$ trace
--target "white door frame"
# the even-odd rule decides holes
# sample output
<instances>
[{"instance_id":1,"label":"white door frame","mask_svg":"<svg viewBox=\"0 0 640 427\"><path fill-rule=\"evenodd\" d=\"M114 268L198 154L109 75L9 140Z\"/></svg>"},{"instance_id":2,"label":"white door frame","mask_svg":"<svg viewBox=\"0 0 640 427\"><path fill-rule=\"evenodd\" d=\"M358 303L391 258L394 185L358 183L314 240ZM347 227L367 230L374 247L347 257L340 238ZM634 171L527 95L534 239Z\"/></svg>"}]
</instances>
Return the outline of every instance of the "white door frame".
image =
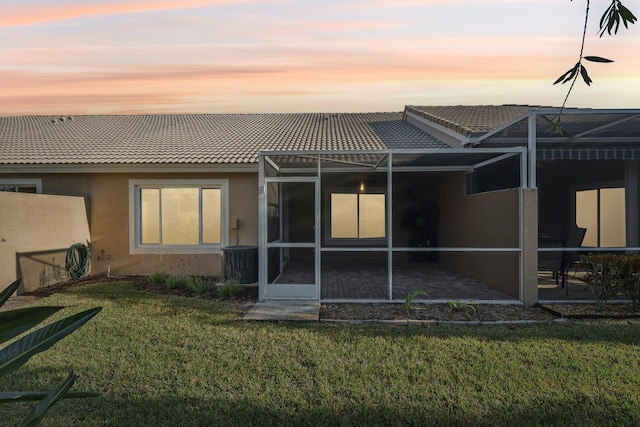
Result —
<instances>
[{"instance_id":1,"label":"white door frame","mask_svg":"<svg viewBox=\"0 0 640 427\"><path fill-rule=\"evenodd\" d=\"M320 282L320 181L318 177L263 177L261 179L261 186L259 190L259 294L260 300L304 299L319 300L320 296L319 286ZM285 242L283 238L283 228L281 225L279 240L268 242L267 200L266 187L270 183L314 183L314 242ZM314 283L310 284L300 283L289 283L285 284L269 283L268 276L268 251L274 248L280 249L311 248L314 252ZM280 220L282 218L282 197L279 197ZM282 255L280 261L282 267Z\"/></svg>"}]
</instances>

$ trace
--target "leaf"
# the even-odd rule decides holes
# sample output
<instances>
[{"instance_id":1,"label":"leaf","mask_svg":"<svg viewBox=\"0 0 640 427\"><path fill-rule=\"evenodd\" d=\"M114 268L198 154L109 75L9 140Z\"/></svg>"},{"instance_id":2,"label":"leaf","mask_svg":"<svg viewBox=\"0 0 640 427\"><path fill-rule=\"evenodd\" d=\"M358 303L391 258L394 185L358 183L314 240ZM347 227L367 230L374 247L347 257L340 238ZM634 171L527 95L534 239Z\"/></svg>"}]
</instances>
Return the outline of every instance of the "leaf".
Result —
<instances>
[{"instance_id":1,"label":"leaf","mask_svg":"<svg viewBox=\"0 0 640 427\"><path fill-rule=\"evenodd\" d=\"M32 392L29 391L25 392L0 392L0 404L33 401L39 401L46 397L51 392ZM89 391L79 391L77 392L68 392L61 397L64 399L99 397L101 393Z\"/></svg>"},{"instance_id":2,"label":"leaf","mask_svg":"<svg viewBox=\"0 0 640 427\"><path fill-rule=\"evenodd\" d=\"M602 36L603 30L604 25L608 18L608 16L611 12L609 11L612 9L613 5L610 5L601 17L599 24L599 29L600 27L601 32L600 36Z\"/></svg>"},{"instance_id":3,"label":"leaf","mask_svg":"<svg viewBox=\"0 0 640 427\"><path fill-rule=\"evenodd\" d=\"M6 302L17 289L19 286L22 280L20 277L19 279L18 279L12 283L0 293L0 308Z\"/></svg>"},{"instance_id":4,"label":"leaf","mask_svg":"<svg viewBox=\"0 0 640 427\"><path fill-rule=\"evenodd\" d=\"M585 83L586 83L589 87L592 81L592 80L589 76L585 67L583 66L580 67L580 72L583 79Z\"/></svg>"},{"instance_id":5,"label":"leaf","mask_svg":"<svg viewBox=\"0 0 640 427\"><path fill-rule=\"evenodd\" d=\"M617 35L620 25L621 19L623 24L628 29L628 25L635 23L637 19L630 10L623 5L617 0L613 0L611 4L602 16L600 20L599 29L600 27L599 34L601 38L606 31L610 36L612 32Z\"/></svg>"},{"instance_id":6,"label":"leaf","mask_svg":"<svg viewBox=\"0 0 640 427\"><path fill-rule=\"evenodd\" d=\"M52 346L58 341L71 333L83 325L98 313L103 308L97 307L66 318L46 326L23 337L0 351L0 376L9 374L14 371L27 362L29 358L38 353L46 350Z\"/></svg>"},{"instance_id":7,"label":"leaf","mask_svg":"<svg viewBox=\"0 0 640 427\"><path fill-rule=\"evenodd\" d=\"M614 34L617 34L619 28L620 22L620 18L619 14L615 14L609 24L608 31L609 36L611 34L611 30L615 23L615 27Z\"/></svg>"},{"instance_id":8,"label":"leaf","mask_svg":"<svg viewBox=\"0 0 640 427\"><path fill-rule=\"evenodd\" d=\"M631 24L636 23L637 19L633 13L627 8L620 3L619 6L619 12L623 19L624 24L625 22L625 27L628 28L626 22L630 22Z\"/></svg>"},{"instance_id":9,"label":"leaf","mask_svg":"<svg viewBox=\"0 0 640 427\"><path fill-rule=\"evenodd\" d=\"M584 59L588 61L595 62L606 63L610 63L615 62L612 60L596 56L585 56Z\"/></svg>"},{"instance_id":10,"label":"leaf","mask_svg":"<svg viewBox=\"0 0 640 427\"><path fill-rule=\"evenodd\" d=\"M50 408L54 404L63 396L64 396L73 385L73 384L78 377L72 371L68 377L35 406L31 413L23 420L20 426L29 426L36 425Z\"/></svg>"},{"instance_id":11,"label":"leaf","mask_svg":"<svg viewBox=\"0 0 640 427\"><path fill-rule=\"evenodd\" d=\"M561 116L557 116L557 117L553 119L551 124L549 128L547 129L547 133L551 135L552 136L556 134L561 135L563 135L563 131L561 119Z\"/></svg>"},{"instance_id":12,"label":"leaf","mask_svg":"<svg viewBox=\"0 0 640 427\"><path fill-rule=\"evenodd\" d=\"M32 328L64 307L53 307L39 307L27 308L3 312L0 312L0 343L3 343L11 339Z\"/></svg>"},{"instance_id":13,"label":"leaf","mask_svg":"<svg viewBox=\"0 0 640 427\"><path fill-rule=\"evenodd\" d=\"M422 295L426 298L428 298L428 295L426 291L420 290L416 290L418 291L408 293L405 300L405 310L408 318L409 316L410 318L411 305L413 301L417 296Z\"/></svg>"},{"instance_id":14,"label":"leaf","mask_svg":"<svg viewBox=\"0 0 640 427\"><path fill-rule=\"evenodd\" d=\"M578 68L580 65L580 63L577 63L574 67L570 69L561 76L553 83L554 85L561 82L563 84L573 79L577 72Z\"/></svg>"}]
</instances>

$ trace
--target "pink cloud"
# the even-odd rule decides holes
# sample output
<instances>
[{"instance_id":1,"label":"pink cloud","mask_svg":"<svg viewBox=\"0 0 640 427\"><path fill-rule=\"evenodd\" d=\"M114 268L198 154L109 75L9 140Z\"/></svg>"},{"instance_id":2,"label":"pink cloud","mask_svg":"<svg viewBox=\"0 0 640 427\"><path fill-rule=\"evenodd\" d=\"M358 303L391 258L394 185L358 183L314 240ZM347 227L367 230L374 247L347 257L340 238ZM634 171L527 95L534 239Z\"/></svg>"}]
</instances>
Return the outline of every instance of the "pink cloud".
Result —
<instances>
[{"instance_id":1,"label":"pink cloud","mask_svg":"<svg viewBox=\"0 0 640 427\"><path fill-rule=\"evenodd\" d=\"M469 0L376 0L372 1L369 1L347 5L343 6L347 8L414 8L422 6L448 5L469 3ZM477 0L473 2L478 4L521 3L531 3L531 0ZM535 2L542 5L547 4L557 3L557 0L538 0Z\"/></svg>"},{"instance_id":2,"label":"pink cloud","mask_svg":"<svg viewBox=\"0 0 640 427\"><path fill-rule=\"evenodd\" d=\"M188 9L212 6L230 5L249 3L274 2L278 0L138 0L131 2L94 2L88 1L83 4L58 2L54 4L40 4L35 7L24 7L9 5L0 5L0 14L3 18L0 23L0 27L23 26L38 24L55 21L97 16L147 12L152 11Z\"/></svg>"}]
</instances>

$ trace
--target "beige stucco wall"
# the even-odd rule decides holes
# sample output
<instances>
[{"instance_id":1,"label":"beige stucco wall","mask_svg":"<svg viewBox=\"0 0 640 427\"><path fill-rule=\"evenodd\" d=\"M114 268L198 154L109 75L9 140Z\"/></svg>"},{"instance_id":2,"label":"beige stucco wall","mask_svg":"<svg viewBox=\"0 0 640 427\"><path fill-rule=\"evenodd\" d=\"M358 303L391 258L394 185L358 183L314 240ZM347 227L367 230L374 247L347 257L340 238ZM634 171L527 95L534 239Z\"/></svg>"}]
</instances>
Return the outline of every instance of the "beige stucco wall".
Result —
<instances>
[{"instance_id":1,"label":"beige stucco wall","mask_svg":"<svg viewBox=\"0 0 640 427\"><path fill-rule=\"evenodd\" d=\"M91 233L92 273L101 275L109 270L112 275L127 274L149 274L159 270L167 271L173 274L206 275L219 275L221 266L221 257L219 253L206 254L178 255L169 253L159 254L129 254L129 179L227 179L229 184L229 220L237 220L238 230L228 229L228 245L257 245L258 222L257 201L257 174L253 173L105 173L93 174L75 173L28 176L28 178L42 178L42 192L48 194L85 196Z\"/></svg>"},{"instance_id":2,"label":"beige stucco wall","mask_svg":"<svg viewBox=\"0 0 640 427\"><path fill-rule=\"evenodd\" d=\"M0 288L4 288L19 277L23 277L23 283L18 293L26 292L65 279L63 271L67 249L74 243L87 243L91 240L85 202L82 197L51 196L52 195L0 192L0 267Z\"/></svg>"},{"instance_id":3,"label":"beige stucco wall","mask_svg":"<svg viewBox=\"0 0 640 427\"><path fill-rule=\"evenodd\" d=\"M519 208L520 198L518 189L496 191L472 195L465 195L465 174L458 174L443 181L439 189L439 203L442 214L439 230L439 247L496 247L517 248L519 244ZM520 267L519 254L515 252L442 252L439 259L442 263L510 294L515 298L519 298Z\"/></svg>"}]
</instances>

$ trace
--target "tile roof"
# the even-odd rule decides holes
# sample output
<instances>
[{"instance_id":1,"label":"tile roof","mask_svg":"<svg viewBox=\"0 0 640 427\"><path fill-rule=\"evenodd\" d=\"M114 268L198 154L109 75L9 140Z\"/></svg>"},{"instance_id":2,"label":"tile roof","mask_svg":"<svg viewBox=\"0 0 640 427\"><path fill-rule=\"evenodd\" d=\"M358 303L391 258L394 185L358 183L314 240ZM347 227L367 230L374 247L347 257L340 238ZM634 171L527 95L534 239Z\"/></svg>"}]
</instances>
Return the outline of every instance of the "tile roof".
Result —
<instances>
[{"instance_id":1,"label":"tile roof","mask_svg":"<svg viewBox=\"0 0 640 427\"><path fill-rule=\"evenodd\" d=\"M489 105L487 106L406 106L405 111L410 112L447 128L451 129L460 134L466 136L477 136L483 134L509 122L535 108L544 108L539 106L517 105L505 105L495 106Z\"/></svg>"},{"instance_id":2,"label":"tile roof","mask_svg":"<svg viewBox=\"0 0 640 427\"><path fill-rule=\"evenodd\" d=\"M16 116L0 117L0 164L169 164L236 164L257 163L258 150L341 150L447 148L446 144L402 120L402 113L343 113L339 114L301 113L297 114L185 114L163 115L90 115L68 116Z\"/></svg>"}]
</instances>

